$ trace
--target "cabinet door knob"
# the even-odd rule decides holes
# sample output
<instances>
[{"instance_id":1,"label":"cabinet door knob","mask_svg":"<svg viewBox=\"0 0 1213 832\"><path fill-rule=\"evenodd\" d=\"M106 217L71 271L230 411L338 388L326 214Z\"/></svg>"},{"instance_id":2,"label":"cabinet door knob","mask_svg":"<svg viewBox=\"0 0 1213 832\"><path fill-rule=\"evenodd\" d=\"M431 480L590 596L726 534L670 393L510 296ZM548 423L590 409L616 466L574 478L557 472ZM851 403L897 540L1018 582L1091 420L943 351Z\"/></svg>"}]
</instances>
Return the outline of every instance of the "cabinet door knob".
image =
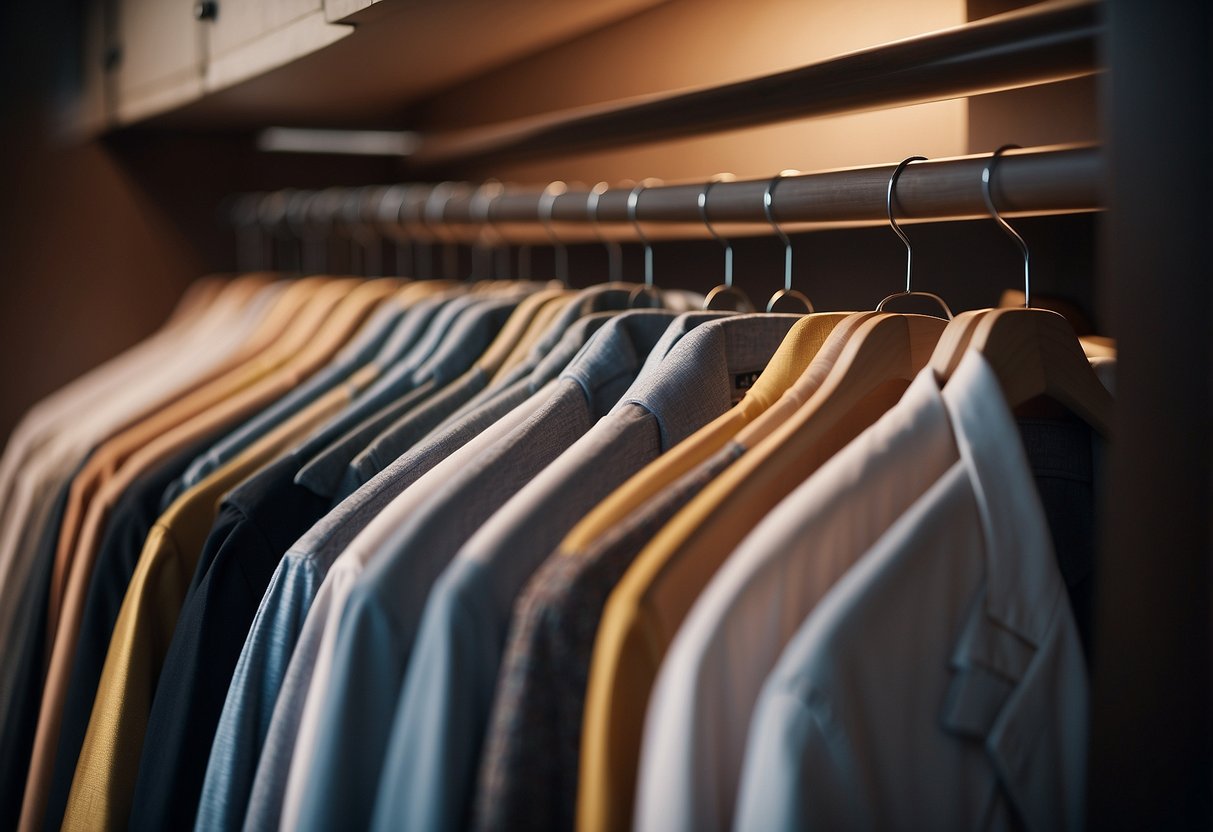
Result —
<instances>
[{"instance_id":1,"label":"cabinet door knob","mask_svg":"<svg viewBox=\"0 0 1213 832\"><path fill-rule=\"evenodd\" d=\"M196 19L200 21L209 20L216 20L218 13L218 4L217 0L200 0L194 4L194 15Z\"/></svg>"}]
</instances>

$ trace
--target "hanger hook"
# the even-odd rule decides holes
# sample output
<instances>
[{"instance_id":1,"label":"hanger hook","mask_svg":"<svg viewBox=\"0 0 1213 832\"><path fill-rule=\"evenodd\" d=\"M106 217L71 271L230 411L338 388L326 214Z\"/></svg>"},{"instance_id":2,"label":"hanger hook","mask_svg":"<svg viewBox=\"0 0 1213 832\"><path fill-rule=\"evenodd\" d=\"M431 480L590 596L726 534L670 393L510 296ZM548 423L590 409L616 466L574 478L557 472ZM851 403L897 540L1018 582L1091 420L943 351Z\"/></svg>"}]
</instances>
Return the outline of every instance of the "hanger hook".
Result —
<instances>
[{"instance_id":1,"label":"hanger hook","mask_svg":"<svg viewBox=\"0 0 1213 832\"><path fill-rule=\"evenodd\" d=\"M982 172L982 192L985 203L992 217L1013 240L1019 248L1023 257L1024 279L1024 308L1031 308L1030 281L1030 254L1028 246L1024 239L999 213L994 203L992 195L992 182L994 170L999 158L1006 150L1019 148L1014 144L1008 144L1000 147L994 151Z\"/></svg>"},{"instance_id":2,"label":"hanger hook","mask_svg":"<svg viewBox=\"0 0 1213 832\"><path fill-rule=\"evenodd\" d=\"M473 256L472 272L468 279L477 279L481 273L482 258L477 256L478 253L487 255L484 273L491 278L492 272L492 256L491 251L503 237L496 230L490 215L492 206L504 193L504 185L498 180L490 178L477 187L469 206L469 216L478 227L476 238L472 248Z\"/></svg>"},{"instance_id":3,"label":"hanger hook","mask_svg":"<svg viewBox=\"0 0 1213 832\"><path fill-rule=\"evenodd\" d=\"M619 282L622 278L621 250L618 242L608 240L601 230L598 210L602 194L609 190L609 184L605 181L600 181L588 191L586 205L587 217L597 238L603 245L607 252L608 258L608 282Z\"/></svg>"},{"instance_id":4,"label":"hanger hook","mask_svg":"<svg viewBox=\"0 0 1213 832\"><path fill-rule=\"evenodd\" d=\"M926 297L936 302L944 311L948 320L953 319L953 313L945 301L938 295L930 292L912 291L912 245L907 235L894 218L894 205L897 181L904 169L912 162L926 160L924 156L910 156L899 163L891 175L887 186L886 209L889 222L892 229L902 241L906 249L906 285L904 291L892 294L883 299L876 307L877 312L883 311L888 302L896 297L915 296Z\"/></svg>"},{"instance_id":5,"label":"hanger hook","mask_svg":"<svg viewBox=\"0 0 1213 832\"><path fill-rule=\"evenodd\" d=\"M720 182L733 181L735 177L728 173L720 173L710 178L703 187L698 196L698 208L703 223L711 235L724 248L725 258L724 285L731 289L733 285L733 251L731 243L720 235L714 228L708 218L707 205L708 195L712 187Z\"/></svg>"},{"instance_id":6,"label":"hanger hook","mask_svg":"<svg viewBox=\"0 0 1213 832\"><path fill-rule=\"evenodd\" d=\"M556 277L563 285L568 286L568 257L567 246L558 238L552 227L552 216L556 198L567 191L567 185L563 181L557 180L550 183L544 190L539 200L539 211L540 219L554 247Z\"/></svg>"},{"instance_id":7,"label":"hanger hook","mask_svg":"<svg viewBox=\"0 0 1213 832\"><path fill-rule=\"evenodd\" d=\"M459 189L458 183L450 181L444 181L435 186L425 200L423 210L424 222L435 238L442 240L443 260L443 276L449 280L453 279L457 268L457 251L452 237L437 233L435 227L445 225L445 213L447 208ZM441 194L442 198L435 209L434 204L435 196Z\"/></svg>"},{"instance_id":8,"label":"hanger hook","mask_svg":"<svg viewBox=\"0 0 1213 832\"><path fill-rule=\"evenodd\" d=\"M732 174L722 173L714 176L705 184L699 194L698 205L701 220L711 235L724 248L725 258L724 283L712 288L705 297L703 306L704 310L710 310L715 299L724 296L731 296L736 300L736 311L747 312L754 312L754 306L745 293L733 286L733 251L731 243L717 232L709 220L707 209L708 194L713 186L720 182L734 181Z\"/></svg>"},{"instance_id":9,"label":"hanger hook","mask_svg":"<svg viewBox=\"0 0 1213 832\"><path fill-rule=\"evenodd\" d=\"M632 223L637 235L643 246L644 254L645 287L652 288L654 284L653 251L651 243L645 234L637 218L638 202L641 193L648 188L661 183L656 179L646 178L635 185L629 193L627 205L628 220Z\"/></svg>"},{"instance_id":10,"label":"hanger hook","mask_svg":"<svg viewBox=\"0 0 1213 832\"><path fill-rule=\"evenodd\" d=\"M773 293L765 309L768 313L773 311L777 303L784 297L790 297L801 302L809 313L816 311L807 296L800 292L792 289L792 264L793 250L791 240L775 219L773 202L775 189L785 176L794 175L800 172L790 169L779 172L769 181L763 196L763 209L767 220L783 243L785 248L784 269L784 288Z\"/></svg>"}]
</instances>

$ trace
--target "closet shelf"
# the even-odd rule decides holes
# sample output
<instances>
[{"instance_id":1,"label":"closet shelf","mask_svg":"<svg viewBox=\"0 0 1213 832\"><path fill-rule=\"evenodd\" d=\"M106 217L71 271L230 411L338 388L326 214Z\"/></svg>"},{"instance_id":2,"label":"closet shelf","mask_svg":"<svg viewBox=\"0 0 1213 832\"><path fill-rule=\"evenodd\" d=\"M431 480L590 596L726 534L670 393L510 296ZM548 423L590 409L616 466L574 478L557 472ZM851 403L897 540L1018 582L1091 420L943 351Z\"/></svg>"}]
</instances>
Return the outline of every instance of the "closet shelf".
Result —
<instances>
[{"instance_id":1,"label":"closet shelf","mask_svg":"<svg viewBox=\"0 0 1213 832\"><path fill-rule=\"evenodd\" d=\"M1048 83L1097 73L1097 40L1101 30L1099 3L1088 0L1055 0L960 26L867 49L779 73L720 86L645 97L463 130L429 134L409 162L419 170L488 162L568 155L597 149L621 147L790 120L943 100Z\"/></svg>"}]
</instances>

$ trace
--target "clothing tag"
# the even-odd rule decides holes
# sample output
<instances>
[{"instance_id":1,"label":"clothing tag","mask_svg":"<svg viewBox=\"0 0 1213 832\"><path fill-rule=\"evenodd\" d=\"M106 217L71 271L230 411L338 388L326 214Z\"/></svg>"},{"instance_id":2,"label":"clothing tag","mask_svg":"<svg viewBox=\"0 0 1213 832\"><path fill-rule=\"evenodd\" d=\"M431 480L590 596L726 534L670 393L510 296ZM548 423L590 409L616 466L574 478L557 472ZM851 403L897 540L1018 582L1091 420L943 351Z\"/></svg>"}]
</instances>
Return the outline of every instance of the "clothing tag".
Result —
<instances>
[{"instance_id":1,"label":"clothing tag","mask_svg":"<svg viewBox=\"0 0 1213 832\"><path fill-rule=\"evenodd\" d=\"M750 389L756 382L761 374L761 371L752 371L752 372L736 374L734 380L734 389L743 391Z\"/></svg>"}]
</instances>

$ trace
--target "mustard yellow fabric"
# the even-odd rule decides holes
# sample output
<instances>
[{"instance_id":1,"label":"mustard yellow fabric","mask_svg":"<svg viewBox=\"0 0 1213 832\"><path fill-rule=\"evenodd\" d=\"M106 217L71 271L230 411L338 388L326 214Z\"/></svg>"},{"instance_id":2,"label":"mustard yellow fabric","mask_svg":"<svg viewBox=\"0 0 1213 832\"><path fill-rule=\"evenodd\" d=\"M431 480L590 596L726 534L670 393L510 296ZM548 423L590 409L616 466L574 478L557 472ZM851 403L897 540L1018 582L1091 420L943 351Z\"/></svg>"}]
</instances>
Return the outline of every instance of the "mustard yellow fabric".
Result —
<instances>
[{"instance_id":1,"label":"mustard yellow fabric","mask_svg":"<svg viewBox=\"0 0 1213 832\"><path fill-rule=\"evenodd\" d=\"M343 387L330 392L182 495L158 520L147 537L117 620L72 785L62 829L69 830L118 830L127 826L146 726L160 671L192 574L223 495L344 407L350 399L350 389Z\"/></svg>"},{"instance_id":2,"label":"mustard yellow fabric","mask_svg":"<svg viewBox=\"0 0 1213 832\"><path fill-rule=\"evenodd\" d=\"M799 379L837 324L846 317L846 313L818 313L803 317L793 325L766 367L739 403L642 469L599 504L570 531L560 546L560 551L569 554L583 551L602 535L683 475L711 457L741 430L772 406Z\"/></svg>"},{"instance_id":3,"label":"mustard yellow fabric","mask_svg":"<svg viewBox=\"0 0 1213 832\"><path fill-rule=\"evenodd\" d=\"M789 490L773 489L764 469L796 433L801 404L811 398L842 351L850 334L872 314L843 315L807 362L802 363L803 371L775 402L734 433L732 441L744 450L746 437L767 436L724 471L666 525L642 551L609 597L595 640L584 715L576 824L581 832L627 829L631 825L636 775L648 698L664 653L690 607L719 565L766 511ZM787 469L797 483L812 471ZM860 414L855 421L859 433L867 416ZM590 540L588 536L569 542L570 547ZM748 486L747 496L741 500L737 494Z\"/></svg>"},{"instance_id":4,"label":"mustard yellow fabric","mask_svg":"<svg viewBox=\"0 0 1213 832\"><path fill-rule=\"evenodd\" d=\"M562 291L559 295L545 303L535 316L527 330L495 372L490 381L490 386L499 383L512 369L525 360L535 346L545 334L548 328L573 300L575 293Z\"/></svg>"},{"instance_id":5,"label":"mustard yellow fabric","mask_svg":"<svg viewBox=\"0 0 1213 832\"><path fill-rule=\"evenodd\" d=\"M567 293L556 289L542 289L526 296L517 305L493 340L476 362L476 366L491 376L497 371L529 332L532 324L545 307Z\"/></svg>"}]
</instances>

